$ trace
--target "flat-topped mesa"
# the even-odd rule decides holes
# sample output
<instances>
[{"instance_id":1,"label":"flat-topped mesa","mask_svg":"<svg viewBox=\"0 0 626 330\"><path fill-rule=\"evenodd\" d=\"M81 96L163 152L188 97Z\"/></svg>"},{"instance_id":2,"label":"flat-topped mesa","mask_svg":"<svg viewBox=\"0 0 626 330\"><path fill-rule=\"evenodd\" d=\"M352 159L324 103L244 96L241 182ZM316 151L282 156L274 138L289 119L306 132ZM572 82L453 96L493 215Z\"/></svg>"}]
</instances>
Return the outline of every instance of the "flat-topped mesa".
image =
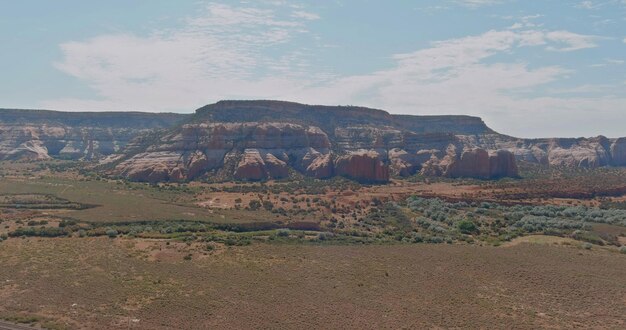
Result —
<instances>
[{"instance_id":1,"label":"flat-topped mesa","mask_svg":"<svg viewBox=\"0 0 626 330\"><path fill-rule=\"evenodd\" d=\"M341 106L307 105L292 102L259 100L260 101L221 101L214 104L208 105L196 110L196 115L193 119L194 121L227 122L287 122L318 127L332 137L335 133L335 128L342 127L370 125L383 126L395 126L394 119L390 114L382 110L372 109L363 107Z\"/></svg>"},{"instance_id":2,"label":"flat-topped mesa","mask_svg":"<svg viewBox=\"0 0 626 330\"><path fill-rule=\"evenodd\" d=\"M363 107L311 105L280 101L260 100L256 101L222 101L202 107L189 115L133 113L74 113L46 111L0 110L0 159L42 159L55 158L98 159L110 154L101 168L111 174L139 181L182 181L203 178L214 180L260 180L285 178L301 175L319 178L328 178L339 175L365 182L387 182L391 176L409 176L417 173L455 177L493 178L518 175L516 161L524 161L552 166L593 167L608 165L626 166L626 139L610 139L603 137L584 139L519 139L494 132L479 117L463 116L426 116L392 115L385 111Z\"/></svg>"},{"instance_id":3,"label":"flat-topped mesa","mask_svg":"<svg viewBox=\"0 0 626 330\"><path fill-rule=\"evenodd\" d=\"M463 135L495 133L478 117L459 115L428 115L424 116L404 115L393 115L383 110L364 107L350 106L309 105L292 102L269 100L225 100L199 108L196 112L196 120L210 120L220 122L266 122L287 121L315 125L331 131L338 127L365 125L385 126L398 128L417 133L450 133Z\"/></svg>"},{"instance_id":4,"label":"flat-topped mesa","mask_svg":"<svg viewBox=\"0 0 626 330\"><path fill-rule=\"evenodd\" d=\"M66 112L43 110L30 110L0 109L0 160L12 160L23 159L42 160L54 158L75 159L94 159L106 156L123 150L130 140L143 133L172 126L187 117L186 115L166 113L116 112Z\"/></svg>"},{"instance_id":5,"label":"flat-topped mesa","mask_svg":"<svg viewBox=\"0 0 626 330\"><path fill-rule=\"evenodd\" d=\"M481 118L462 115L429 115L425 116L403 115L392 115L399 126L407 130L417 133L452 133L460 135L494 134L495 132L487 126Z\"/></svg>"},{"instance_id":6,"label":"flat-topped mesa","mask_svg":"<svg viewBox=\"0 0 626 330\"><path fill-rule=\"evenodd\" d=\"M171 129L154 143L118 163L113 172L134 180L149 181L165 176L170 180L188 180L204 175L226 179L251 180L280 179L296 173L317 178L328 178L334 176L343 176L363 182L387 182L391 175L405 176L412 175L419 171L424 163L432 158L443 157L443 151L452 146L463 148L455 134L462 135L478 132L492 132L479 118L466 116L437 116L415 117L394 116L382 110L361 107L309 105L278 101L220 101L197 110L195 115L183 124ZM202 166L191 172L188 164L190 158L203 160ZM151 173L152 168L157 169L158 173Z\"/></svg>"},{"instance_id":7,"label":"flat-topped mesa","mask_svg":"<svg viewBox=\"0 0 626 330\"><path fill-rule=\"evenodd\" d=\"M115 128L150 129L157 127L162 128L172 126L191 116L191 114L165 113L156 113L129 111L76 112L47 110L4 109L0 108L0 124L7 125L47 125L51 126L86 127Z\"/></svg>"}]
</instances>

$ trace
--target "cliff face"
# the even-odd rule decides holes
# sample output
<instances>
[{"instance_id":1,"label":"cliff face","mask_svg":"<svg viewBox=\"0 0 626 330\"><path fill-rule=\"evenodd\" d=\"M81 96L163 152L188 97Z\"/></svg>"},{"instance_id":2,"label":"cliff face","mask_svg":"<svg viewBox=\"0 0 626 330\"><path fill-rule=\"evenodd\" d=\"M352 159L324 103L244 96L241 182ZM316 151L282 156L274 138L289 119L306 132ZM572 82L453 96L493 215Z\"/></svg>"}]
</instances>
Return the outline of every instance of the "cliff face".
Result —
<instances>
[{"instance_id":1,"label":"cliff face","mask_svg":"<svg viewBox=\"0 0 626 330\"><path fill-rule=\"evenodd\" d=\"M446 156L446 149L462 150L462 143L455 134L478 132L493 132L478 118L463 116L439 116L419 117L393 116L381 110L353 107L312 106L286 102L270 101L223 101L199 109L187 123L173 128L166 134L159 135L159 139L136 149L131 156L122 158L115 166L112 173L140 181L189 180L202 175L206 175L244 180L255 180L285 178L295 171L316 178L327 178L338 175L364 182L387 182L391 175L409 176L418 172L426 161ZM490 170L484 175L481 168L467 168L462 175L490 178L492 174ZM499 164L501 158L490 159L495 169L506 165ZM505 171L505 175L518 175ZM503 176L499 171L493 176ZM487 167L491 166L487 158Z\"/></svg>"},{"instance_id":2,"label":"cliff face","mask_svg":"<svg viewBox=\"0 0 626 330\"><path fill-rule=\"evenodd\" d=\"M613 165L618 166L626 166L626 138L619 138L614 141L611 145L610 150L611 156L612 154Z\"/></svg>"},{"instance_id":3,"label":"cliff face","mask_svg":"<svg viewBox=\"0 0 626 330\"><path fill-rule=\"evenodd\" d=\"M591 168L606 166L626 166L626 138L611 139L601 136L590 138L559 138L537 139L520 139L497 134L484 134L486 135L467 136L461 137L466 145L488 149L504 149L513 153L518 161L523 161L551 166Z\"/></svg>"},{"instance_id":4,"label":"cliff face","mask_svg":"<svg viewBox=\"0 0 626 330\"><path fill-rule=\"evenodd\" d=\"M399 126L407 130L418 133L454 132L455 134L466 135L476 135L494 133L482 120L481 118L468 116L454 116L450 115L436 116L423 116L401 115L392 115Z\"/></svg>"},{"instance_id":5,"label":"cliff face","mask_svg":"<svg viewBox=\"0 0 626 330\"><path fill-rule=\"evenodd\" d=\"M520 139L499 134L488 128L480 118L467 116L421 116L393 115L381 110L358 107L306 105L279 101L222 101L198 109L194 115L131 113L69 113L49 111L0 110L0 159L36 159L63 158L99 160L106 156L102 169L111 174L148 182L192 180L201 177L216 177L220 179L257 180L286 178L296 173L317 178L328 178L339 175L365 182L386 182L392 176L407 176L415 174L485 178L514 177L518 175L517 162L523 161L553 166L585 167L612 166L626 166L626 138L610 139L603 137L584 139Z\"/></svg>"},{"instance_id":6,"label":"cliff face","mask_svg":"<svg viewBox=\"0 0 626 330\"><path fill-rule=\"evenodd\" d=\"M0 160L11 160L22 159L43 160L53 158L80 159L97 159L123 150L129 141L139 134L166 127L181 121L186 116L175 114L157 114L128 112L88 113L77 113L36 110L24 110L0 109Z\"/></svg>"},{"instance_id":7,"label":"cliff face","mask_svg":"<svg viewBox=\"0 0 626 330\"><path fill-rule=\"evenodd\" d=\"M219 172L220 176L241 179L257 180L288 177L290 168L296 168L301 171L320 171L319 176L325 176L322 170L313 168L320 165L320 159L330 153L330 141L325 133L316 127L281 122L255 123L257 122L237 123L191 123L182 125L161 136L158 141L145 146L133 156L124 160L116 166L115 172L134 180L145 181L153 181L152 177L164 176L170 180L192 179L209 171ZM152 174L154 169L165 173L159 175Z\"/></svg>"}]
</instances>

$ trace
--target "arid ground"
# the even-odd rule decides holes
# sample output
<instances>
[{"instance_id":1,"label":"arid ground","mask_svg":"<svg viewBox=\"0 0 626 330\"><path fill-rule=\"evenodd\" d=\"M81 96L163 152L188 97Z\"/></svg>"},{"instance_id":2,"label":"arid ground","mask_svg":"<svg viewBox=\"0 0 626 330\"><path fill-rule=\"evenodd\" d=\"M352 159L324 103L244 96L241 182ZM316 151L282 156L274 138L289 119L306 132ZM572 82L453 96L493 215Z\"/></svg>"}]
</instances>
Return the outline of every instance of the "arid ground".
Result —
<instances>
[{"instance_id":1,"label":"arid ground","mask_svg":"<svg viewBox=\"0 0 626 330\"><path fill-rule=\"evenodd\" d=\"M491 328L622 329L626 327L626 234L624 200L626 177L623 169L604 169L592 171L528 171L523 178L495 181L432 179L416 177L383 185L363 185L344 180L293 182L235 183L202 183L151 185L99 177L78 169L71 163L40 164L3 162L0 174L0 319L51 329L72 329L323 328Z\"/></svg>"},{"instance_id":2,"label":"arid ground","mask_svg":"<svg viewBox=\"0 0 626 330\"><path fill-rule=\"evenodd\" d=\"M626 256L603 249L584 250L566 241L529 242L497 247L482 247L463 245L359 246L313 246L257 244L245 247L219 247L205 254L196 252L190 261L182 258L195 247L182 244L170 245L156 241L62 238L47 239L29 238L8 241L0 247L1 315L8 319L32 318L52 328L136 328L150 329L185 328L500 328L625 328L626 318Z\"/></svg>"}]
</instances>

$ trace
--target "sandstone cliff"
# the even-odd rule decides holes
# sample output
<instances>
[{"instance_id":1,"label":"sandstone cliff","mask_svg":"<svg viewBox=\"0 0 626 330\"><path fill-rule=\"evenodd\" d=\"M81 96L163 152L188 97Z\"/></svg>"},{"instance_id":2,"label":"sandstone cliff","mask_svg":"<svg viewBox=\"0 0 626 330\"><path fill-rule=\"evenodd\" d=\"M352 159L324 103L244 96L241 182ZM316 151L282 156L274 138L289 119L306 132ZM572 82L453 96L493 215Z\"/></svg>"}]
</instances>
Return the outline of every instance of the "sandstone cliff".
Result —
<instances>
[{"instance_id":1,"label":"sandstone cliff","mask_svg":"<svg viewBox=\"0 0 626 330\"><path fill-rule=\"evenodd\" d=\"M464 116L428 116L422 121L404 116L393 116L381 110L353 107L312 106L279 101L224 101L198 109L190 120L159 136L158 140L133 150L132 156L121 159L113 168L112 173L140 181L181 180L190 180L202 175L213 177L246 180L278 179L287 177L293 172L317 178L327 178L338 175L364 182L387 182L391 175L407 176L417 173L426 161L447 155L443 152L451 146L462 151L462 144L455 134L493 133L479 118ZM489 178L493 175L489 169L484 176L481 168L468 168L463 173L468 176ZM510 159L497 158L487 159L487 165L499 169L510 165L499 163ZM494 170L493 176L518 175L506 170L498 172ZM202 159L196 170L191 171L191 159Z\"/></svg>"},{"instance_id":2,"label":"sandstone cliff","mask_svg":"<svg viewBox=\"0 0 626 330\"><path fill-rule=\"evenodd\" d=\"M0 109L0 160L13 160L22 159L43 160L53 158L76 159L95 159L122 151L129 142L139 134L151 131L155 129L168 127L177 123L186 117L185 115L129 112L104 112L100 113L80 112L63 112L39 110L26 110Z\"/></svg>"},{"instance_id":3,"label":"sandstone cliff","mask_svg":"<svg viewBox=\"0 0 626 330\"><path fill-rule=\"evenodd\" d=\"M522 161L552 166L585 167L612 166L626 166L626 138L610 139L605 137L569 139L563 138L537 139L521 139L499 134L488 128L480 118L467 116L422 116L392 115L382 110L343 106L319 106L277 101L221 101L201 108L191 115L131 113L67 113L50 111L0 110L0 159L35 159L64 158L96 160L111 155L103 161L101 169L112 175L119 175L133 180L150 182L191 180L199 178L250 180L280 179L300 175L323 179L339 175L366 182L386 182L392 176L409 176L415 174L486 178L513 177L518 175L517 162Z\"/></svg>"},{"instance_id":4,"label":"sandstone cliff","mask_svg":"<svg viewBox=\"0 0 626 330\"><path fill-rule=\"evenodd\" d=\"M478 147L491 150L504 149L513 153L518 161L541 164L548 166L594 168L604 166L626 166L625 154L626 146L626 138L611 139L601 136L590 138L558 138L536 139L520 139L498 134L483 134L485 135L462 136L463 143L467 146Z\"/></svg>"}]
</instances>

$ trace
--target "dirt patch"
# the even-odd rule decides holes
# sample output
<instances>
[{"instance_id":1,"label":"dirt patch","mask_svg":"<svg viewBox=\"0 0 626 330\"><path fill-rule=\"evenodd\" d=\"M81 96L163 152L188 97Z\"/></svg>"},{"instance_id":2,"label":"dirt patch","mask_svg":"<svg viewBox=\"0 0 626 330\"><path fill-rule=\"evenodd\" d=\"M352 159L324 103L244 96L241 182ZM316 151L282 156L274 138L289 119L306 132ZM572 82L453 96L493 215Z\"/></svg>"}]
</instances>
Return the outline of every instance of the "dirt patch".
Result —
<instances>
[{"instance_id":1,"label":"dirt patch","mask_svg":"<svg viewBox=\"0 0 626 330\"><path fill-rule=\"evenodd\" d=\"M528 235L530 236L519 237L500 245L507 248L516 246L522 244L537 244L542 245L565 246L579 246L581 243L573 239L553 236L537 235Z\"/></svg>"},{"instance_id":2,"label":"dirt patch","mask_svg":"<svg viewBox=\"0 0 626 330\"><path fill-rule=\"evenodd\" d=\"M551 245L519 244L505 248L452 245L338 246L315 246L254 244L248 247L224 248L223 252L210 258L158 262L139 257L136 253L154 248L160 242L146 241L131 245L123 240L62 238L41 240L10 240L0 245L0 265L0 281L12 280L18 293L1 300L0 307L9 313L51 314L64 324L96 329L129 327L140 329L193 328L295 328L312 327L335 328L507 328L512 324L521 329L551 328L623 328L626 323L626 259L623 255L598 249L588 250ZM85 253L89 258L79 259Z\"/></svg>"}]
</instances>

